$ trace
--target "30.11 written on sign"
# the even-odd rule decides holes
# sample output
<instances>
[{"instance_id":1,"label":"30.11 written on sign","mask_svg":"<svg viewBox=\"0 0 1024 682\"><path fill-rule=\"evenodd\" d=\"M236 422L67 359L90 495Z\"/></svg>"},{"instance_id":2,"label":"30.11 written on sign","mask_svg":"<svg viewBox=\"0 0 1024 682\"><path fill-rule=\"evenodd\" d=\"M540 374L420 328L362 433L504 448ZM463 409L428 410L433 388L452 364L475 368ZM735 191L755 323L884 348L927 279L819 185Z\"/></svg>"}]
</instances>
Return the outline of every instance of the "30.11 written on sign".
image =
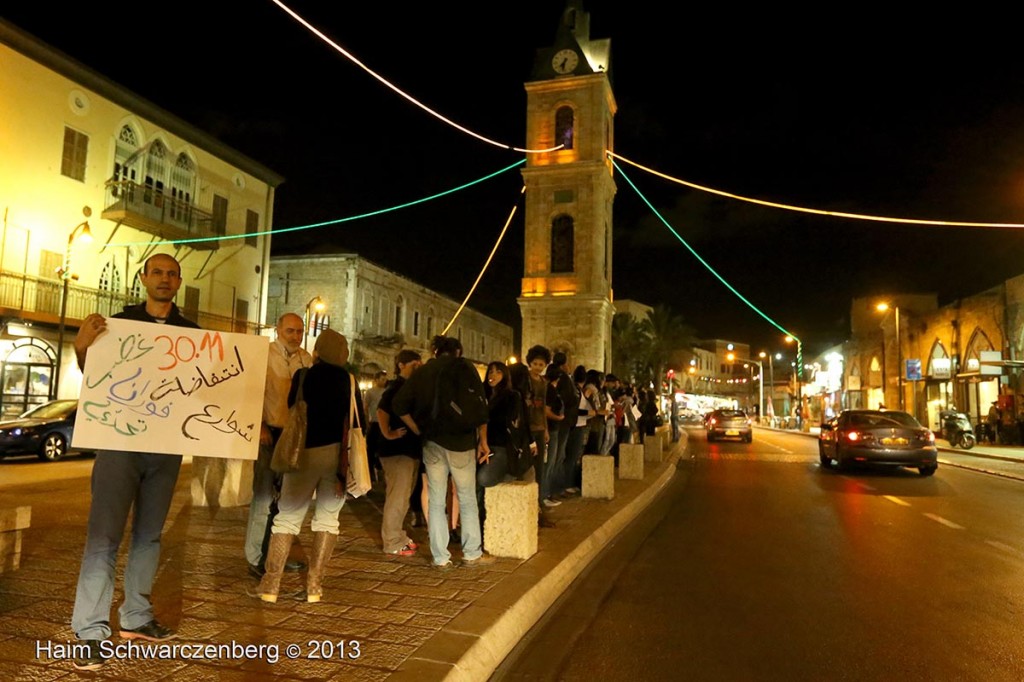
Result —
<instances>
[{"instance_id":1,"label":"30.11 written on sign","mask_svg":"<svg viewBox=\"0 0 1024 682\"><path fill-rule=\"evenodd\" d=\"M201 330L118 319L107 319L107 329L88 350L73 438L74 448L136 451L256 460L258 451L269 339L259 336Z\"/></svg>"}]
</instances>

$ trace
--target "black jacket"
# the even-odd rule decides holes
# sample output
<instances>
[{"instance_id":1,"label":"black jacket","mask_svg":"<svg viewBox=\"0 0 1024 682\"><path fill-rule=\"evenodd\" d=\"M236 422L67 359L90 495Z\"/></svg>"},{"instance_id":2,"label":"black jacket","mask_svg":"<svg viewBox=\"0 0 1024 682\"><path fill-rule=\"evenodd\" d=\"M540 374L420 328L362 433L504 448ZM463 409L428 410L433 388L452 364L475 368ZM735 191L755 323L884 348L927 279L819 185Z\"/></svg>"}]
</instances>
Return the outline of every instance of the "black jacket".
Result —
<instances>
[{"instance_id":1,"label":"black jacket","mask_svg":"<svg viewBox=\"0 0 1024 682\"><path fill-rule=\"evenodd\" d=\"M147 312L145 303L133 305L124 306L123 311L112 316L113 318L156 323L160 323L159 319L154 317ZM198 324L182 316L177 306L171 303L171 311L164 323L169 325L197 329L201 328Z\"/></svg>"}]
</instances>

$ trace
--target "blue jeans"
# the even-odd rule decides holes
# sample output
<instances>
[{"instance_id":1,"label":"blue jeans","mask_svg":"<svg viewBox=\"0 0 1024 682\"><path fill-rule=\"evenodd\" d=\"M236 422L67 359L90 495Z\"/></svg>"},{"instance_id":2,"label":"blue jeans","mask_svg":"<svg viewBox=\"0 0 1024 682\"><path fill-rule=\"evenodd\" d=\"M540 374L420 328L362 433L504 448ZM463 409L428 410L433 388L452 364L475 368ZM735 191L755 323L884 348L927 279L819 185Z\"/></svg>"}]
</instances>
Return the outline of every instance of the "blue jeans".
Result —
<instances>
[{"instance_id":1,"label":"blue jeans","mask_svg":"<svg viewBox=\"0 0 1024 682\"><path fill-rule=\"evenodd\" d=\"M558 427L551 429L551 440L548 450L548 457L544 469L544 487L548 496L554 495L563 491L568 485L565 481L563 474L565 466L566 452L570 429Z\"/></svg>"},{"instance_id":2,"label":"blue jeans","mask_svg":"<svg viewBox=\"0 0 1024 682\"><path fill-rule=\"evenodd\" d=\"M588 426L578 427L574 426L570 431L568 441L566 447L566 455L564 463L564 480L568 487L580 487L580 475L579 471L581 464L581 460L589 431Z\"/></svg>"},{"instance_id":3,"label":"blue jeans","mask_svg":"<svg viewBox=\"0 0 1024 682\"><path fill-rule=\"evenodd\" d=\"M154 619L152 604L149 599L159 562L161 533L172 499L181 463L181 456L119 451L98 451L90 479L92 497L85 544L72 619L72 628L80 640L107 639L111 635L110 610L114 588L118 549L122 539L130 510L134 509L131 540L124 580L125 599L119 610L121 629L138 629Z\"/></svg>"},{"instance_id":4,"label":"blue jeans","mask_svg":"<svg viewBox=\"0 0 1024 682\"><path fill-rule=\"evenodd\" d=\"M477 495L479 515L482 520L485 516L484 495L485 488L504 482L508 473L508 461L507 448L503 446L494 446L491 450L491 458L484 463L478 465L476 477L477 485Z\"/></svg>"},{"instance_id":5,"label":"blue jeans","mask_svg":"<svg viewBox=\"0 0 1024 682\"><path fill-rule=\"evenodd\" d=\"M454 482L460 507L461 535L464 558L470 560L478 559L482 554L482 535L480 527L476 491L476 450L451 451L432 441L426 440L423 444L423 459L427 474L429 505L428 529L433 563L439 566L449 562L451 555L447 548L450 538L445 509L449 473Z\"/></svg>"},{"instance_id":6,"label":"blue jeans","mask_svg":"<svg viewBox=\"0 0 1024 682\"><path fill-rule=\"evenodd\" d=\"M253 492L248 515L245 545L245 553L246 559L250 565L258 565L262 562L263 543L266 531L275 490L275 474L270 468L273 452L273 445L266 445L260 444L258 454L258 459L254 462L253 481Z\"/></svg>"}]
</instances>

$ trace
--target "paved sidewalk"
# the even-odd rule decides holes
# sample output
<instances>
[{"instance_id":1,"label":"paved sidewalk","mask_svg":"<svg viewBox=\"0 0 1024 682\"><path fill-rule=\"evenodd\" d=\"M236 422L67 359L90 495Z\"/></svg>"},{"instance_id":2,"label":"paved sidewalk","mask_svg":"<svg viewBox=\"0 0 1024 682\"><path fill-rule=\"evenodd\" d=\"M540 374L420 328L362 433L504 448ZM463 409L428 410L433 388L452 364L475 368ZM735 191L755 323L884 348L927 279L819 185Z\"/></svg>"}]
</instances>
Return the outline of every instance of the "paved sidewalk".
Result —
<instances>
[{"instance_id":1,"label":"paved sidewalk","mask_svg":"<svg viewBox=\"0 0 1024 682\"><path fill-rule=\"evenodd\" d=\"M661 465L647 465L644 481L616 481L616 499L609 501L572 498L550 512L558 527L539 531L539 552L528 561L501 559L492 566L438 573L428 562L426 528L413 528L413 537L421 546L420 557L390 558L380 552L381 491L375 489L368 498L347 502L341 514L342 533L324 579L325 601L317 605L284 600L269 606L249 596L257 582L248 575L242 550L247 508L198 509L189 502L190 469L184 466L164 534L163 553L153 597L158 619L180 631L180 643L190 649L154 648L154 659L138 649L121 652L135 658L112 660L97 673L77 673L57 648L75 641L69 626L89 504L88 479L79 479L55 500L52 482L0 490L0 508L26 504L32 505L32 527L24 537L21 570L0 575L0 678L4 680L224 680L229 682L268 679L365 680L484 680L595 556L658 495L674 474L686 440L682 440ZM282 591L300 588L299 576L287 573ZM120 603L124 560L122 551L115 605ZM305 548L313 543L307 527L300 539Z\"/></svg>"}]
</instances>

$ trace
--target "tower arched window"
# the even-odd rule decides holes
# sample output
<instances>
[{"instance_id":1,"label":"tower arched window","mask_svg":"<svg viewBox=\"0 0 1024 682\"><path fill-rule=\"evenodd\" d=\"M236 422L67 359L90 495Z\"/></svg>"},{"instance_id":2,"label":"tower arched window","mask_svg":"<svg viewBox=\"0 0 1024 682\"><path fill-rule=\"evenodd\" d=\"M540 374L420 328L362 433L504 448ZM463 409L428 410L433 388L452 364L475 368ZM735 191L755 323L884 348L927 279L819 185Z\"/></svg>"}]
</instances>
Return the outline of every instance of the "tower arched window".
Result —
<instances>
[{"instance_id":1,"label":"tower arched window","mask_svg":"<svg viewBox=\"0 0 1024 682\"><path fill-rule=\"evenodd\" d=\"M551 273L569 273L574 272L574 222L572 217L567 215L561 215L553 219L551 233Z\"/></svg>"},{"instance_id":2,"label":"tower arched window","mask_svg":"<svg viewBox=\"0 0 1024 682\"><path fill-rule=\"evenodd\" d=\"M133 303L141 302L145 297L141 280L142 269L140 268L133 277L132 284L130 291L130 295Z\"/></svg>"},{"instance_id":3,"label":"tower arched window","mask_svg":"<svg viewBox=\"0 0 1024 682\"><path fill-rule=\"evenodd\" d=\"M571 106L562 106L557 110L555 118L555 139L556 145L562 145L564 149L574 149L574 112Z\"/></svg>"}]
</instances>

